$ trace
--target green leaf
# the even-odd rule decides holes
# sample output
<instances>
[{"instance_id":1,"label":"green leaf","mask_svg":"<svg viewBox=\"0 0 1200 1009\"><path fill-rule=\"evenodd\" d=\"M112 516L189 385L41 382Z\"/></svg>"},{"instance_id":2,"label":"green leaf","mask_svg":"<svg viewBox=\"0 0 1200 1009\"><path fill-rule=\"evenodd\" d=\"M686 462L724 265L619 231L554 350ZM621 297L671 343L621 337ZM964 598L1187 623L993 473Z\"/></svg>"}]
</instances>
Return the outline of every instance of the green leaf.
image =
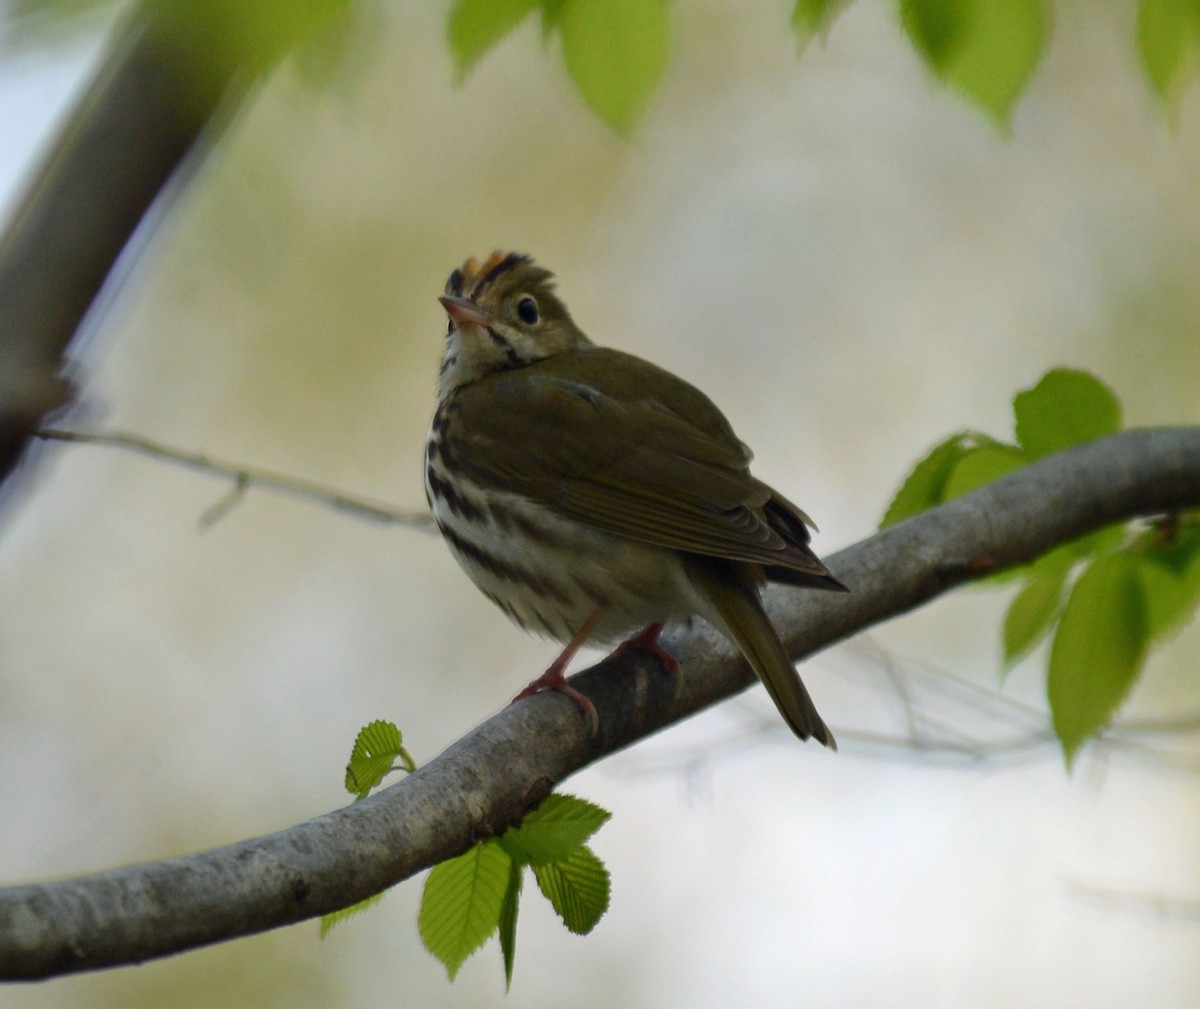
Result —
<instances>
[{"instance_id":1,"label":"green leaf","mask_svg":"<svg viewBox=\"0 0 1200 1009\"><path fill-rule=\"evenodd\" d=\"M1114 553L1123 548L1128 540L1126 523L1119 523L1100 529L1058 546L1025 565L1020 565L987 576L982 582L993 585L1040 576L1052 571L1061 571L1065 574L1081 561L1090 561L1098 557Z\"/></svg>"},{"instance_id":2,"label":"green leaf","mask_svg":"<svg viewBox=\"0 0 1200 1009\"><path fill-rule=\"evenodd\" d=\"M526 815L519 826L508 829L500 839L502 845L513 859L536 866L552 861L567 858L611 818L611 813L596 805L574 796L553 792L545 798L536 809Z\"/></svg>"},{"instance_id":3,"label":"green leaf","mask_svg":"<svg viewBox=\"0 0 1200 1009\"><path fill-rule=\"evenodd\" d=\"M1059 545L1038 557L1024 569L1039 577L1054 572L1062 572L1065 576L1078 562L1082 558L1090 559L1093 551L1080 551L1077 545L1082 541L1074 540Z\"/></svg>"},{"instance_id":4,"label":"green leaf","mask_svg":"<svg viewBox=\"0 0 1200 1009\"><path fill-rule=\"evenodd\" d=\"M1081 574L1069 596L1051 647L1047 684L1049 701L1055 729L1062 744L1069 768L1081 744L1107 725L1136 680L1144 658L1147 641L1147 623L1142 583L1135 561L1127 552L1098 558Z\"/></svg>"},{"instance_id":5,"label":"green leaf","mask_svg":"<svg viewBox=\"0 0 1200 1009\"><path fill-rule=\"evenodd\" d=\"M1108 386L1087 372L1061 368L1048 371L1033 388L1018 393L1013 402L1017 440L1030 459L1036 459L1078 444L1116 432L1121 428L1121 408L1118 399Z\"/></svg>"},{"instance_id":6,"label":"green leaf","mask_svg":"<svg viewBox=\"0 0 1200 1009\"><path fill-rule=\"evenodd\" d=\"M981 446L963 455L954 465L943 487L943 500L950 500L975 490L1025 465L1027 460L1016 447L995 443Z\"/></svg>"},{"instance_id":7,"label":"green leaf","mask_svg":"<svg viewBox=\"0 0 1200 1009\"><path fill-rule=\"evenodd\" d=\"M1035 573L1013 599L1007 611L1003 626L1003 647L1005 667L1011 667L1033 649L1047 634L1058 615L1070 566L1061 566Z\"/></svg>"},{"instance_id":8,"label":"green leaf","mask_svg":"<svg viewBox=\"0 0 1200 1009\"><path fill-rule=\"evenodd\" d=\"M590 931L608 908L610 891L609 873L599 858L586 845L577 848L565 859L532 866L539 887L570 931L577 934L585 934Z\"/></svg>"},{"instance_id":9,"label":"green leaf","mask_svg":"<svg viewBox=\"0 0 1200 1009\"><path fill-rule=\"evenodd\" d=\"M961 459L978 445L978 438L973 432L965 431L952 435L929 451L916 465L906 478L890 504L880 524L881 529L942 503L945 485L953 469Z\"/></svg>"},{"instance_id":10,"label":"green leaf","mask_svg":"<svg viewBox=\"0 0 1200 1009\"><path fill-rule=\"evenodd\" d=\"M538 0L456 0L449 13L448 28L449 44L457 65L457 75L461 80L481 57L521 23L538 5Z\"/></svg>"},{"instance_id":11,"label":"green leaf","mask_svg":"<svg viewBox=\"0 0 1200 1009\"><path fill-rule=\"evenodd\" d=\"M508 884L501 907L499 923L499 938L505 967L506 991L510 990L515 962L516 928L524 871L523 866L514 860L510 865Z\"/></svg>"},{"instance_id":12,"label":"green leaf","mask_svg":"<svg viewBox=\"0 0 1200 1009\"><path fill-rule=\"evenodd\" d=\"M418 918L419 931L426 948L445 965L452 981L464 961L485 942L498 927L503 903L509 884L511 859L494 841L484 841L458 857L439 864L432 869L426 881Z\"/></svg>"},{"instance_id":13,"label":"green leaf","mask_svg":"<svg viewBox=\"0 0 1200 1009\"><path fill-rule=\"evenodd\" d=\"M1068 572L1079 560L1078 554L1070 548L1071 543L1055 548L1031 561L981 576L977 581L977 585L994 588L1027 581L1031 578L1039 577L1050 571L1059 571Z\"/></svg>"},{"instance_id":14,"label":"green leaf","mask_svg":"<svg viewBox=\"0 0 1200 1009\"><path fill-rule=\"evenodd\" d=\"M566 0L541 0L541 18L544 38L548 36L551 31L556 28L560 19L562 10Z\"/></svg>"},{"instance_id":15,"label":"green leaf","mask_svg":"<svg viewBox=\"0 0 1200 1009\"><path fill-rule=\"evenodd\" d=\"M621 133L629 132L642 114L667 66L670 38L668 9L664 0L565 0L559 11L557 24L563 39L564 56L568 71L593 111Z\"/></svg>"},{"instance_id":16,"label":"green leaf","mask_svg":"<svg viewBox=\"0 0 1200 1009\"><path fill-rule=\"evenodd\" d=\"M345 774L344 785L346 790L356 795L356 800L365 798L393 768L399 758L406 771L414 770L413 762L402 744L402 736L397 726L389 721L377 720L370 723L361 730L356 738Z\"/></svg>"},{"instance_id":17,"label":"green leaf","mask_svg":"<svg viewBox=\"0 0 1200 1009\"><path fill-rule=\"evenodd\" d=\"M902 0L900 7L901 21L904 29L920 53L939 75L946 71L954 54L962 45L969 32L973 0Z\"/></svg>"},{"instance_id":18,"label":"green leaf","mask_svg":"<svg viewBox=\"0 0 1200 1009\"><path fill-rule=\"evenodd\" d=\"M1143 580L1147 610L1148 638L1156 642L1168 639L1194 618L1200 606L1200 524L1193 518L1172 531L1153 529L1144 536L1139 545L1144 551L1140 557L1139 571Z\"/></svg>"},{"instance_id":19,"label":"green leaf","mask_svg":"<svg viewBox=\"0 0 1200 1009\"><path fill-rule=\"evenodd\" d=\"M384 890L350 906L321 916L319 930L319 935L322 940L337 926L374 906L380 902L388 891Z\"/></svg>"},{"instance_id":20,"label":"green leaf","mask_svg":"<svg viewBox=\"0 0 1200 1009\"><path fill-rule=\"evenodd\" d=\"M802 46L806 45L813 35L827 32L841 9L848 5L849 0L795 0L791 16L791 23Z\"/></svg>"},{"instance_id":21,"label":"green leaf","mask_svg":"<svg viewBox=\"0 0 1200 1009\"><path fill-rule=\"evenodd\" d=\"M1137 42L1142 61L1155 90L1172 110L1176 108L1187 84L1200 62L1200 3L1195 0L1140 0L1137 21Z\"/></svg>"},{"instance_id":22,"label":"green leaf","mask_svg":"<svg viewBox=\"0 0 1200 1009\"><path fill-rule=\"evenodd\" d=\"M1035 69L1045 45L1047 23L1044 0L901 0L901 18L903 27L925 60L943 82L957 89L990 114L1004 128L1010 123L1012 109Z\"/></svg>"},{"instance_id":23,"label":"green leaf","mask_svg":"<svg viewBox=\"0 0 1200 1009\"><path fill-rule=\"evenodd\" d=\"M1117 552L1125 546L1128 539L1128 523L1119 522L1112 525L1102 527L1065 544L1059 548L1068 551L1078 558L1087 559Z\"/></svg>"}]
</instances>

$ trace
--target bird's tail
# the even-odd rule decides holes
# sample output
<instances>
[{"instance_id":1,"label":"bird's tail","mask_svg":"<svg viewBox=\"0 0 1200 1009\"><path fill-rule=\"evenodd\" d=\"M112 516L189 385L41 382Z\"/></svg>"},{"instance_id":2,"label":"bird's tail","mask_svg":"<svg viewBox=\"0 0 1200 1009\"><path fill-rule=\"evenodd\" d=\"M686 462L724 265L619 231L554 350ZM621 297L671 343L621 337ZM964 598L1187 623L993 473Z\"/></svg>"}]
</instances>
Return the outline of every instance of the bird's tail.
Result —
<instances>
[{"instance_id":1,"label":"bird's tail","mask_svg":"<svg viewBox=\"0 0 1200 1009\"><path fill-rule=\"evenodd\" d=\"M752 572L735 563L717 564L707 557L704 562L692 564L692 580L708 599L719 619L717 625L737 646L765 686L780 713L796 735L803 740L811 737L832 750L838 749L834 737L820 716L791 659L764 611Z\"/></svg>"}]
</instances>

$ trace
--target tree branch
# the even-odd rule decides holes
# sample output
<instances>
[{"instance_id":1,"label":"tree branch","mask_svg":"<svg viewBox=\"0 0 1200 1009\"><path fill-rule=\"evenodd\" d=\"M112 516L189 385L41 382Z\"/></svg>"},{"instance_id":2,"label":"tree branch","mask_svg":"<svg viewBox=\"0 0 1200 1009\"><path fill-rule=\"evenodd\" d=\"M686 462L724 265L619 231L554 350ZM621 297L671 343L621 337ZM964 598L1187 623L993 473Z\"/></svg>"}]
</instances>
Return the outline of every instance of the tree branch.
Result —
<instances>
[{"instance_id":1,"label":"tree branch","mask_svg":"<svg viewBox=\"0 0 1200 1009\"><path fill-rule=\"evenodd\" d=\"M746 687L753 676L718 632L699 622L666 642L685 667L680 676L668 677L646 656L633 652L603 662L571 679L593 700L600 717L600 731L591 737L571 700L544 693L496 715L403 781L363 801L280 832L202 853L61 882L0 889L0 978L28 979L135 962L295 922L349 905L464 850L477 840L503 831L568 775ZM1200 429L1135 430L1100 440L1040 461L966 496L890 528L827 559L831 570L853 590L843 597L778 587L767 594L768 607L792 654L800 658L914 607L980 574L1029 561L1050 548L1113 521L1200 507Z\"/></svg>"},{"instance_id":2,"label":"tree branch","mask_svg":"<svg viewBox=\"0 0 1200 1009\"><path fill-rule=\"evenodd\" d=\"M250 488L258 486L350 513L358 517L381 522L408 525L429 530L433 529L432 518L428 513L403 510L379 502L353 497L322 484L259 468L250 467L214 458L205 454L178 449L139 435L117 432L83 432L50 428L36 431L35 436L48 441L97 445L120 448L195 470L230 479L233 483L230 493L205 512L201 520L202 525L210 525L224 515Z\"/></svg>"},{"instance_id":3,"label":"tree branch","mask_svg":"<svg viewBox=\"0 0 1200 1009\"><path fill-rule=\"evenodd\" d=\"M15 464L41 416L63 405L70 395L70 384L59 377L64 353L146 213L197 142L217 108L228 81L196 75L193 61L146 4L119 26L104 61L48 151L0 240L0 482Z\"/></svg>"},{"instance_id":4,"label":"tree branch","mask_svg":"<svg viewBox=\"0 0 1200 1009\"><path fill-rule=\"evenodd\" d=\"M143 237L175 188L180 188L230 120L256 78L272 69L279 59L320 37L353 7L345 0L310 0L305 4L137 0L119 22L100 66L39 165L0 238L0 484L9 475L42 417L67 403L72 387L61 375L66 349L119 276L118 261L136 249L139 229Z\"/></svg>"}]
</instances>

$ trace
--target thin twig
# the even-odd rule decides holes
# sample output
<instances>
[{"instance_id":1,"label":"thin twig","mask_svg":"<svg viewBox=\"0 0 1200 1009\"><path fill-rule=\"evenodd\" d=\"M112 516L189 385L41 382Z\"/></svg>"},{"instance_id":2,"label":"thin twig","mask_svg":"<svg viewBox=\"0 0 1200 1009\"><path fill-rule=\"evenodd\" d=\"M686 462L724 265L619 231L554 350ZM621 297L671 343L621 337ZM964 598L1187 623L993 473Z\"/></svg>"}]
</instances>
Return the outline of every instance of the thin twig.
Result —
<instances>
[{"instance_id":1,"label":"thin twig","mask_svg":"<svg viewBox=\"0 0 1200 1009\"><path fill-rule=\"evenodd\" d=\"M1067 878L1064 882L1069 893L1075 898L1098 906L1107 911L1139 912L1152 915L1164 921L1173 920L1186 925L1195 925L1200 922L1200 899L1187 899L1154 892L1123 889L1087 883Z\"/></svg>"},{"instance_id":2,"label":"thin twig","mask_svg":"<svg viewBox=\"0 0 1200 1009\"><path fill-rule=\"evenodd\" d=\"M350 496L320 483L214 458L205 454L171 447L142 436L121 432L80 432L62 429L39 429L35 435L45 440L117 447L199 471L231 479L235 482L229 493L202 514L201 524L206 527L223 517L252 487L259 487L335 508L363 519L432 530L432 520L428 513L400 509L375 501Z\"/></svg>"},{"instance_id":3,"label":"thin twig","mask_svg":"<svg viewBox=\"0 0 1200 1009\"><path fill-rule=\"evenodd\" d=\"M904 725L894 730L839 729L845 757L893 763L900 760L920 765L956 769L968 766L984 769L1038 759L1062 761L1062 751L1045 708L1034 706L910 656L898 655L884 648L869 633L857 636L840 653L861 658L845 674L864 679L878 692L896 696ZM1095 758L1122 755L1159 770L1196 775L1200 770L1194 744L1200 737L1200 714L1159 718L1121 719L1090 742L1089 756ZM739 750L751 750L764 739L776 738L784 745L790 745L790 734L774 715L756 707L744 727L720 740L705 739L703 746L660 757L651 764L643 760L634 774L691 773L699 764L717 764ZM979 730L968 728L969 723L979 723Z\"/></svg>"}]
</instances>

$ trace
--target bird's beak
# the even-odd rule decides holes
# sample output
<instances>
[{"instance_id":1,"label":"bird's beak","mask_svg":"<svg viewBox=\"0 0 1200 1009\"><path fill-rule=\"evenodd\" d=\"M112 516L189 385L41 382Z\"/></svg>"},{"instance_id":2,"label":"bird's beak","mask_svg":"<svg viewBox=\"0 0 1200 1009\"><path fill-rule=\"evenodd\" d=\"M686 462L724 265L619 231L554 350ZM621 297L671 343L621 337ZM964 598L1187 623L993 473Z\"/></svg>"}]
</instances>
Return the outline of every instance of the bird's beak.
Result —
<instances>
[{"instance_id":1,"label":"bird's beak","mask_svg":"<svg viewBox=\"0 0 1200 1009\"><path fill-rule=\"evenodd\" d=\"M494 321L491 314L482 310L469 300L463 298L451 296L440 296L439 301L456 325L473 324L484 326L488 326Z\"/></svg>"}]
</instances>

